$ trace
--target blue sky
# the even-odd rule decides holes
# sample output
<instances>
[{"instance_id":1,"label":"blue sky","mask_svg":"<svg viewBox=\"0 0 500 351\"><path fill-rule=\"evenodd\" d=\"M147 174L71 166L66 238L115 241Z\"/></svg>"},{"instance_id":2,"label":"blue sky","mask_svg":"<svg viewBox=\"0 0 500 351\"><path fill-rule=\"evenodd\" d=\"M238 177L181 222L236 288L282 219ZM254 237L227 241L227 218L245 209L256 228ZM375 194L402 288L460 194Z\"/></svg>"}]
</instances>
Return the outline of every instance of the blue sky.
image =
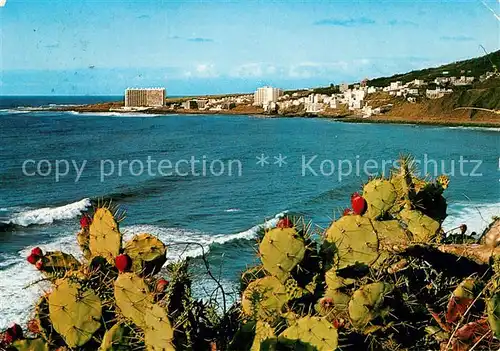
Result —
<instances>
[{"instance_id":1,"label":"blue sky","mask_svg":"<svg viewBox=\"0 0 500 351\"><path fill-rule=\"evenodd\" d=\"M268 84L288 88L310 87L383 76L482 55L481 44L489 51L498 51L500 43L500 23L480 0L456 1L320 1L261 1L243 0L239 1L95 0L7 0L5 6L0 7L1 69L0 95L49 95L119 95L127 87L165 86L169 95L197 94L251 91L261 85ZM483 0L486 4L498 13L500 4L497 0Z\"/></svg>"}]
</instances>

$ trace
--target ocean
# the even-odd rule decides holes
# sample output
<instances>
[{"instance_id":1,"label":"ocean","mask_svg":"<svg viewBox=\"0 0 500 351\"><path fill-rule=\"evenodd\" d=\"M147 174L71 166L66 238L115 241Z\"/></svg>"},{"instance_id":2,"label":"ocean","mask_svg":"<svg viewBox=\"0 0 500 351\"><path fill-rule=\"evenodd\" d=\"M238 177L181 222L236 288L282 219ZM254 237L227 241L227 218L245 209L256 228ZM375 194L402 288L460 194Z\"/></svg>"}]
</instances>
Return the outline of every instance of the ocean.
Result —
<instances>
[{"instance_id":1,"label":"ocean","mask_svg":"<svg viewBox=\"0 0 500 351\"><path fill-rule=\"evenodd\" d=\"M42 277L25 259L31 247L39 246L44 250L61 250L79 255L75 234L79 229L78 217L100 202L111 202L127 213L119 227L126 237L145 232L157 235L168 245L168 259L172 261L193 256L195 290L201 297L214 286L204 273L199 258L203 246L215 274L220 275L227 292L237 291L239 273L256 259L253 239L260 228L274 225L281 213L300 215L311 221L318 234L349 205L349 198L371 176L388 170L400 154L412 154L420 163L422 173L449 173L450 188L445 192L449 205L445 230L466 223L470 232L481 233L493 215L500 215L500 193L499 172L500 136L498 128L475 128L343 123L325 119L281 118L277 119L251 116L175 115L159 115L33 111L32 107L81 104L118 100L120 97L1 97L0 105L0 330L12 322L24 322L36 298L46 288L42 285L24 287ZM185 242L194 242L201 245L186 246Z\"/></svg>"}]
</instances>

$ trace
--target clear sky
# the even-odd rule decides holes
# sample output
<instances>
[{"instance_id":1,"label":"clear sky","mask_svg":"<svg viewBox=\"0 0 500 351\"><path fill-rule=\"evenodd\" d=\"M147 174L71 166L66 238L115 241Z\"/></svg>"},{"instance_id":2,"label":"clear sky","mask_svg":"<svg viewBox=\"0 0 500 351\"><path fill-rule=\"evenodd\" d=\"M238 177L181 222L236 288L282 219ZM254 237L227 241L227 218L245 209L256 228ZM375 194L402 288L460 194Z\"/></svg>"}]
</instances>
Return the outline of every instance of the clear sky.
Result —
<instances>
[{"instance_id":1,"label":"clear sky","mask_svg":"<svg viewBox=\"0 0 500 351\"><path fill-rule=\"evenodd\" d=\"M1 68L0 95L14 94L95 95L120 95L126 87L165 86L169 95L196 94L251 91L264 84L288 88L308 87L376 77L483 55L481 44L489 51L497 51L500 45L500 23L488 8L500 14L500 0L437 1L371 0L362 1L282 0L255 1L249 0L226 1L114 0L9 0L0 8Z\"/></svg>"}]
</instances>

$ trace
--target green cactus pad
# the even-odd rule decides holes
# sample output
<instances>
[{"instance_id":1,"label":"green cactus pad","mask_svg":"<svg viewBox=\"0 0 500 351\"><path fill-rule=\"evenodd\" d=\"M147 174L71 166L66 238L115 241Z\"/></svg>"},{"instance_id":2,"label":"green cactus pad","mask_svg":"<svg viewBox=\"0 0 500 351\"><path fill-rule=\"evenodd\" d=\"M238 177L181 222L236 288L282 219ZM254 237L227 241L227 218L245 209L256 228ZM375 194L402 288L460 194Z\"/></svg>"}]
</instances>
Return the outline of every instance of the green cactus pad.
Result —
<instances>
[{"instance_id":1,"label":"green cactus pad","mask_svg":"<svg viewBox=\"0 0 500 351\"><path fill-rule=\"evenodd\" d=\"M296 324L286 329L280 336L288 339L301 341L309 344L317 348L318 351L329 351L336 350L338 345L338 333L336 328L324 318L307 316L299 319Z\"/></svg>"},{"instance_id":2,"label":"green cactus pad","mask_svg":"<svg viewBox=\"0 0 500 351\"><path fill-rule=\"evenodd\" d=\"M440 224L436 221L417 210L413 210L403 209L399 214L399 215L403 222L407 225L407 229L411 232L413 237L413 241L419 243L427 243L432 242L436 240L438 236L440 228Z\"/></svg>"},{"instance_id":3,"label":"green cactus pad","mask_svg":"<svg viewBox=\"0 0 500 351\"><path fill-rule=\"evenodd\" d=\"M143 328L145 335L145 342L147 350L162 351L166 351L175 350L175 349L172 343L173 337L173 330L166 312L163 308L158 305L154 304L147 307L144 311L145 326Z\"/></svg>"},{"instance_id":4,"label":"green cactus pad","mask_svg":"<svg viewBox=\"0 0 500 351\"><path fill-rule=\"evenodd\" d=\"M90 235L89 234L89 228L82 228L77 234L77 241L80 247L85 258L88 260L90 259L92 255L89 246Z\"/></svg>"},{"instance_id":5,"label":"green cactus pad","mask_svg":"<svg viewBox=\"0 0 500 351\"><path fill-rule=\"evenodd\" d=\"M266 276L266 272L261 264L257 266L251 267L246 270L241 274L240 281L240 289L241 291L245 290L248 285L249 284L257 279L262 278Z\"/></svg>"},{"instance_id":6,"label":"green cactus pad","mask_svg":"<svg viewBox=\"0 0 500 351\"><path fill-rule=\"evenodd\" d=\"M114 258L119 254L121 247L122 236L119 231L118 224L115 220L111 211L105 208L98 208L96 211L89 229L89 246L92 256L103 256L110 264L114 264Z\"/></svg>"},{"instance_id":7,"label":"green cactus pad","mask_svg":"<svg viewBox=\"0 0 500 351\"><path fill-rule=\"evenodd\" d=\"M41 296L37 303L35 307L35 319L39 327L42 338L48 342L51 342L55 333L55 332L49 317L49 307L48 300L46 296Z\"/></svg>"},{"instance_id":8,"label":"green cactus pad","mask_svg":"<svg viewBox=\"0 0 500 351\"><path fill-rule=\"evenodd\" d=\"M130 329L126 325L121 323L118 323L114 325L104 334L102 342L99 348L99 351L125 351L131 349L130 342L128 336Z\"/></svg>"},{"instance_id":9,"label":"green cactus pad","mask_svg":"<svg viewBox=\"0 0 500 351\"><path fill-rule=\"evenodd\" d=\"M261 349L261 343L265 340L269 338L274 338L275 336L274 330L268 323L261 321L257 321L255 327L255 335L254 340L250 349L250 351L260 351Z\"/></svg>"},{"instance_id":10,"label":"green cactus pad","mask_svg":"<svg viewBox=\"0 0 500 351\"><path fill-rule=\"evenodd\" d=\"M352 323L355 328L363 329L374 319L381 315L381 309L385 296L393 290L393 286L390 284L382 282L378 282L376 283L368 284L355 291L348 306L349 314Z\"/></svg>"},{"instance_id":11,"label":"green cactus pad","mask_svg":"<svg viewBox=\"0 0 500 351\"><path fill-rule=\"evenodd\" d=\"M43 339L39 338L35 339L30 339L18 340L14 342L12 346L17 350L20 351L49 351L49 346L45 343Z\"/></svg>"},{"instance_id":12,"label":"green cactus pad","mask_svg":"<svg viewBox=\"0 0 500 351\"><path fill-rule=\"evenodd\" d=\"M379 253L379 240L369 218L355 215L350 215L341 218L332 224L326 233L325 240L336 245L338 269L341 269L353 265L357 263L369 265L378 259Z\"/></svg>"},{"instance_id":13,"label":"green cactus pad","mask_svg":"<svg viewBox=\"0 0 500 351\"><path fill-rule=\"evenodd\" d=\"M336 270L335 268L332 268L325 273L325 282L328 290L335 290L339 289L344 288L355 283L355 279L349 278L344 278L337 275Z\"/></svg>"},{"instance_id":14,"label":"green cactus pad","mask_svg":"<svg viewBox=\"0 0 500 351\"><path fill-rule=\"evenodd\" d=\"M306 292L307 294L307 290L301 288L298 284L296 280L292 278L290 278L285 281L284 285L289 299L294 299L302 297Z\"/></svg>"},{"instance_id":15,"label":"green cactus pad","mask_svg":"<svg viewBox=\"0 0 500 351\"><path fill-rule=\"evenodd\" d=\"M166 261L166 246L158 239L152 235L143 233L145 234L138 234L125 244L124 251L132 260L132 269L138 274L146 276L152 275L159 272Z\"/></svg>"},{"instance_id":16,"label":"green cactus pad","mask_svg":"<svg viewBox=\"0 0 500 351\"><path fill-rule=\"evenodd\" d=\"M304 241L298 234L294 228L275 228L266 233L259 246L259 252L264 268L272 275L276 277L282 282L286 280L289 274L303 259L306 249Z\"/></svg>"},{"instance_id":17,"label":"green cactus pad","mask_svg":"<svg viewBox=\"0 0 500 351\"><path fill-rule=\"evenodd\" d=\"M396 220L388 220L386 221L372 221L372 224L376 231L384 249L390 248L394 246L406 245L412 241L412 235L401 227L400 223Z\"/></svg>"},{"instance_id":18,"label":"green cactus pad","mask_svg":"<svg viewBox=\"0 0 500 351\"><path fill-rule=\"evenodd\" d=\"M46 252L42 259L43 264L41 271L45 273L53 274L62 273L62 274L68 271L75 270L79 268L81 264L74 256L60 251L56 251L54 252Z\"/></svg>"},{"instance_id":19,"label":"green cactus pad","mask_svg":"<svg viewBox=\"0 0 500 351\"><path fill-rule=\"evenodd\" d=\"M98 296L90 289L84 289L77 283L71 282L67 279L61 279L55 282L55 287L48 298L50 318L55 330L63 337L67 345L71 347L76 347L84 345L101 326L101 319L102 313L101 302Z\"/></svg>"},{"instance_id":20,"label":"green cactus pad","mask_svg":"<svg viewBox=\"0 0 500 351\"><path fill-rule=\"evenodd\" d=\"M365 185L363 191L363 196L367 203L367 216L374 219L384 216L394 205L397 198L397 192L393 185L390 181L382 179L374 179Z\"/></svg>"},{"instance_id":21,"label":"green cactus pad","mask_svg":"<svg viewBox=\"0 0 500 351\"><path fill-rule=\"evenodd\" d=\"M147 285L144 280L133 273L124 273L119 275L114 284L114 294L117 306L125 317L131 320L140 327L146 326L144 318L144 311L149 308L154 303L153 296L150 292Z\"/></svg>"},{"instance_id":22,"label":"green cactus pad","mask_svg":"<svg viewBox=\"0 0 500 351\"><path fill-rule=\"evenodd\" d=\"M268 276L257 280L249 284L246 290L243 292L241 301L243 313L249 317L254 317L263 320L273 320L280 314L283 307L288 300L288 296L285 288L281 282L275 277Z\"/></svg>"},{"instance_id":23,"label":"green cactus pad","mask_svg":"<svg viewBox=\"0 0 500 351\"><path fill-rule=\"evenodd\" d=\"M490 325L492 331L496 338L500 339L500 292L498 292L487 300L487 305L488 321Z\"/></svg>"}]
</instances>

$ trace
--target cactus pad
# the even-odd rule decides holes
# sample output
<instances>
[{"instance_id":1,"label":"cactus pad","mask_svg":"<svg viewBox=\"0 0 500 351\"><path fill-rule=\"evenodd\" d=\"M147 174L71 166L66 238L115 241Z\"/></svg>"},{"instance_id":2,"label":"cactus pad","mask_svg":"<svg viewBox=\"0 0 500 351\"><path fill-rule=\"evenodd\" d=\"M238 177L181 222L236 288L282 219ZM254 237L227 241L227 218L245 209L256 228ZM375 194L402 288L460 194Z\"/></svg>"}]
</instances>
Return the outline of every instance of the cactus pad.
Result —
<instances>
[{"instance_id":1,"label":"cactus pad","mask_svg":"<svg viewBox=\"0 0 500 351\"><path fill-rule=\"evenodd\" d=\"M326 285L328 290L337 290L343 288L344 288L355 283L355 279L349 278L344 278L337 275L336 271L333 267L325 273L325 279Z\"/></svg>"},{"instance_id":2,"label":"cactus pad","mask_svg":"<svg viewBox=\"0 0 500 351\"><path fill-rule=\"evenodd\" d=\"M381 309L385 296L391 292L394 287L390 284L382 282L378 282L376 283L368 284L355 291L349 303L349 316L354 327L361 329L365 328L372 320L381 315L382 310Z\"/></svg>"},{"instance_id":3,"label":"cactus pad","mask_svg":"<svg viewBox=\"0 0 500 351\"><path fill-rule=\"evenodd\" d=\"M338 345L338 333L336 328L324 318L307 316L299 319L296 324L286 329L280 336L288 339L301 341L309 344L317 348L318 351L329 351L336 350Z\"/></svg>"},{"instance_id":4,"label":"cactus pad","mask_svg":"<svg viewBox=\"0 0 500 351\"><path fill-rule=\"evenodd\" d=\"M161 241L152 235L143 233L145 234L138 234L125 244L124 251L132 260L132 269L138 274L146 276L155 274L159 272L166 261L166 247Z\"/></svg>"},{"instance_id":5,"label":"cactus pad","mask_svg":"<svg viewBox=\"0 0 500 351\"><path fill-rule=\"evenodd\" d=\"M54 289L48 298L50 318L55 330L63 337L67 345L71 347L76 347L81 346L91 339L94 332L98 330L101 325L100 321L102 313L101 302L98 296L92 290L84 289L77 283L71 282L67 279L56 280Z\"/></svg>"},{"instance_id":6,"label":"cactus pad","mask_svg":"<svg viewBox=\"0 0 500 351\"><path fill-rule=\"evenodd\" d=\"M121 350L125 351L130 349L130 343L128 339L128 335L129 329L125 324L118 323L109 328L104 335L99 351L117 351Z\"/></svg>"},{"instance_id":7,"label":"cactus pad","mask_svg":"<svg viewBox=\"0 0 500 351\"><path fill-rule=\"evenodd\" d=\"M336 246L338 268L341 269L353 265L357 263L369 265L378 259L379 253L379 242L378 237L369 219L365 217L354 215L342 217L331 225L327 231L325 239Z\"/></svg>"},{"instance_id":8,"label":"cactus pad","mask_svg":"<svg viewBox=\"0 0 500 351\"><path fill-rule=\"evenodd\" d=\"M367 202L368 207L367 212L368 217L375 219L384 216L394 205L397 198L396 190L391 182L387 180L381 179L374 179L365 185L363 191L363 196Z\"/></svg>"},{"instance_id":9,"label":"cactus pad","mask_svg":"<svg viewBox=\"0 0 500 351\"><path fill-rule=\"evenodd\" d=\"M53 252L46 252L44 256L41 258L43 263L41 270L42 272L51 274L64 273L68 271L78 269L80 266L80 262L72 255L59 251Z\"/></svg>"},{"instance_id":10,"label":"cactus pad","mask_svg":"<svg viewBox=\"0 0 500 351\"><path fill-rule=\"evenodd\" d=\"M268 276L260 279L258 279L248 285L247 289L243 292L242 299L242 309L244 314L250 317L256 317L262 320L274 320L280 313L288 298L285 288L281 282L275 277Z\"/></svg>"},{"instance_id":11,"label":"cactus pad","mask_svg":"<svg viewBox=\"0 0 500 351\"><path fill-rule=\"evenodd\" d=\"M144 318L144 311L154 303L152 294L150 294L147 284L145 283L143 279L132 273L124 273L119 275L114 284L114 293L117 307L118 307L123 315L131 320L140 327L146 326Z\"/></svg>"},{"instance_id":12,"label":"cactus pad","mask_svg":"<svg viewBox=\"0 0 500 351\"><path fill-rule=\"evenodd\" d=\"M111 211L106 208L98 208L96 211L89 229L89 246L92 256L103 256L110 264L114 264L114 258L119 254L121 247L122 236L119 231L118 224L115 220Z\"/></svg>"},{"instance_id":13,"label":"cactus pad","mask_svg":"<svg viewBox=\"0 0 500 351\"><path fill-rule=\"evenodd\" d=\"M77 241L80 247L85 258L88 260L90 259L92 255L89 246L90 235L89 234L89 228L82 228L77 234Z\"/></svg>"},{"instance_id":14,"label":"cactus pad","mask_svg":"<svg viewBox=\"0 0 500 351\"><path fill-rule=\"evenodd\" d=\"M381 242L381 245L385 248L390 248L394 246L406 245L413 240L411 234L403 229L397 220L388 220L386 221L372 221L372 224L376 231Z\"/></svg>"},{"instance_id":15,"label":"cactus pad","mask_svg":"<svg viewBox=\"0 0 500 351\"><path fill-rule=\"evenodd\" d=\"M166 312L163 308L156 304L152 304L144 310L144 315L145 325L143 328L145 335L145 343L148 350L169 351L175 349L172 343L173 337L173 330Z\"/></svg>"},{"instance_id":16,"label":"cactus pad","mask_svg":"<svg viewBox=\"0 0 500 351\"><path fill-rule=\"evenodd\" d=\"M274 338L275 336L274 330L268 323L261 321L257 321L255 325L255 335L253 343L250 349L250 351L260 351L261 349L261 343L265 340L269 338Z\"/></svg>"},{"instance_id":17,"label":"cactus pad","mask_svg":"<svg viewBox=\"0 0 500 351\"><path fill-rule=\"evenodd\" d=\"M36 338L38 339L30 339L18 340L14 342L12 346L17 350L20 351L49 351L49 346L40 338Z\"/></svg>"},{"instance_id":18,"label":"cactus pad","mask_svg":"<svg viewBox=\"0 0 500 351\"><path fill-rule=\"evenodd\" d=\"M407 229L413 234L413 242L426 243L431 242L436 240L440 229L440 223L431 218L425 215L417 210L413 210L403 209L399 214L404 223L407 225Z\"/></svg>"},{"instance_id":19,"label":"cactus pad","mask_svg":"<svg viewBox=\"0 0 500 351\"><path fill-rule=\"evenodd\" d=\"M293 228L275 228L267 232L261 242L259 248L260 255L264 268L271 274L276 277L282 282L286 280L289 274L302 260L304 256L306 248L303 239L299 237L297 231Z\"/></svg>"}]
</instances>

